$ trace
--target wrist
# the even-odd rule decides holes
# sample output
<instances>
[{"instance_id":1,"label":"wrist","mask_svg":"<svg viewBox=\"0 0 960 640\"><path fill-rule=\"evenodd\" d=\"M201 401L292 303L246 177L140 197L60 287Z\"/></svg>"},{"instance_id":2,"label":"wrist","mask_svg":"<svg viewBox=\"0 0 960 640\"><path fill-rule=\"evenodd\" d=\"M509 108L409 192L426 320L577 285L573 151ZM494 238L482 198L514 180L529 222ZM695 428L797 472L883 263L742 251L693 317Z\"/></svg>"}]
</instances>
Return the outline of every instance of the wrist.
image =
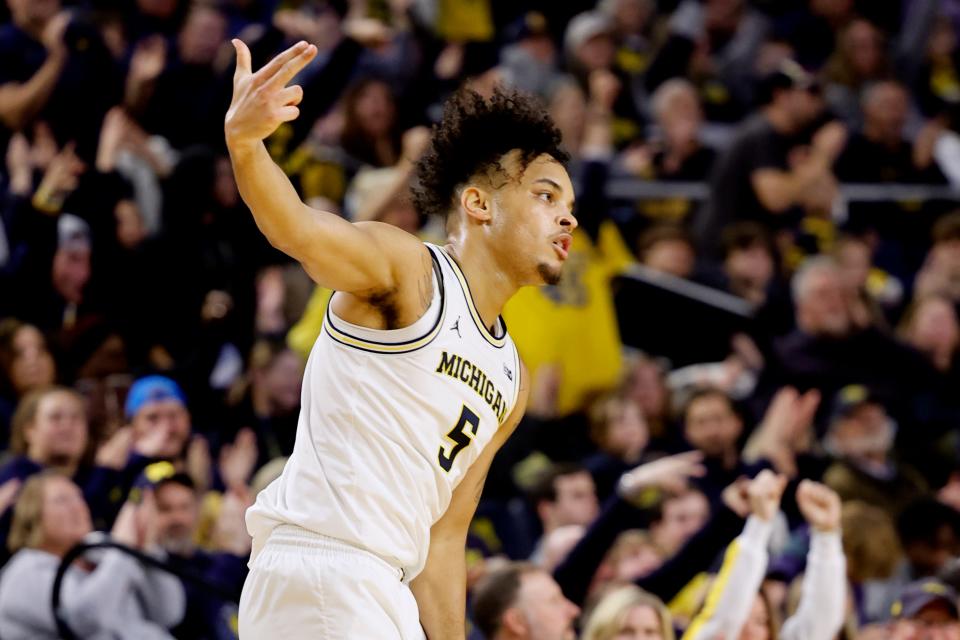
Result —
<instances>
[{"instance_id":1,"label":"wrist","mask_svg":"<svg viewBox=\"0 0 960 640\"><path fill-rule=\"evenodd\" d=\"M234 159L243 159L253 155L257 150L258 146L263 146L262 140L256 139L240 138L234 135L227 133L225 139L230 156Z\"/></svg>"}]
</instances>

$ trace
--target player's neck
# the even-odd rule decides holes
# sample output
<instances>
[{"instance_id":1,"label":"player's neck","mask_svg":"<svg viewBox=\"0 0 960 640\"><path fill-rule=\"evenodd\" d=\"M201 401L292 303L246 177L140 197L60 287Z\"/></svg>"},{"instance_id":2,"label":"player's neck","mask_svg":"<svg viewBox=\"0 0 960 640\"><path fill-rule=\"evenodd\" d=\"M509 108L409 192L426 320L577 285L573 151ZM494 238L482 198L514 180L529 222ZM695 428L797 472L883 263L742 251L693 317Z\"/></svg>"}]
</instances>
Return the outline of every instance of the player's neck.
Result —
<instances>
[{"instance_id":1,"label":"player's neck","mask_svg":"<svg viewBox=\"0 0 960 640\"><path fill-rule=\"evenodd\" d=\"M461 238L454 238L445 248L458 263L467 281L475 305L487 329L495 327L497 319L506 303L516 292L519 287L498 264L495 256L490 253L482 243L467 241Z\"/></svg>"}]
</instances>

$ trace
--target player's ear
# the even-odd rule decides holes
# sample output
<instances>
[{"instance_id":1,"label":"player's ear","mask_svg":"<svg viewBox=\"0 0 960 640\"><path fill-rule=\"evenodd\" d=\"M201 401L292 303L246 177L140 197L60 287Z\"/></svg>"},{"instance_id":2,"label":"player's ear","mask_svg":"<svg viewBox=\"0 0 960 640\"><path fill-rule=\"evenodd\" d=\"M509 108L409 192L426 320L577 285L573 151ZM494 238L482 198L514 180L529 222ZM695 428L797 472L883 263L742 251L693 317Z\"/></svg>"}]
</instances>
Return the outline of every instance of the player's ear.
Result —
<instances>
[{"instance_id":1,"label":"player's ear","mask_svg":"<svg viewBox=\"0 0 960 640\"><path fill-rule=\"evenodd\" d=\"M463 189L460 198L461 206L468 218L481 223L489 222L492 216L492 197L486 190L474 185L470 185Z\"/></svg>"}]
</instances>

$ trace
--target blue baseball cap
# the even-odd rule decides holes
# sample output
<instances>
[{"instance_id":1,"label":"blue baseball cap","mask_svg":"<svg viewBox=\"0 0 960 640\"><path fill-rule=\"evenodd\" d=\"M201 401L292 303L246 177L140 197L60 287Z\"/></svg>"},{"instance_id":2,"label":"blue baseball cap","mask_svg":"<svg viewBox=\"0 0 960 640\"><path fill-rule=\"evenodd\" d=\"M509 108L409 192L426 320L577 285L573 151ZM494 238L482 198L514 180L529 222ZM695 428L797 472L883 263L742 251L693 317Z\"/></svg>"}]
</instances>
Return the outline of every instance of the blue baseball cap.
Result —
<instances>
[{"instance_id":1,"label":"blue baseball cap","mask_svg":"<svg viewBox=\"0 0 960 640\"><path fill-rule=\"evenodd\" d=\"M175 400L186 406L186 396L178 384L169 378L157 375L152 375L137 380L131 387L128 393L125 404L125 415L128 420L133 418L140 410L144 406L150 403Z\"/></svg>"}]
</instances>

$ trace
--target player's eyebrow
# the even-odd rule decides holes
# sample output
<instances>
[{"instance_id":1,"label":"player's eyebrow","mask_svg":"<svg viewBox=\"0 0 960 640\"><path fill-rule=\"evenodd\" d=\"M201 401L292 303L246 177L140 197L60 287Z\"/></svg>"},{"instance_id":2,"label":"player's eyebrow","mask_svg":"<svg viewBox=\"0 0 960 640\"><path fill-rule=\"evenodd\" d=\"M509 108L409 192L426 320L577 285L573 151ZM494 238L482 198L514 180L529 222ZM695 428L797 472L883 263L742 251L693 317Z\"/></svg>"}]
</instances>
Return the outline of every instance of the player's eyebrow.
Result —
<instances>
[{"instance_id":1,"label":"player's eyebrow","mask_svg":"<svg viewBox=\"0 0 960 640\"><path fill-rule=\"evenodd\" d=\"M534 181L534 183L545 183L551 186L558 191L562 193L563 189L560 184L551 179L547 178L539 178Z\"/></svg>"}]
</instances>

